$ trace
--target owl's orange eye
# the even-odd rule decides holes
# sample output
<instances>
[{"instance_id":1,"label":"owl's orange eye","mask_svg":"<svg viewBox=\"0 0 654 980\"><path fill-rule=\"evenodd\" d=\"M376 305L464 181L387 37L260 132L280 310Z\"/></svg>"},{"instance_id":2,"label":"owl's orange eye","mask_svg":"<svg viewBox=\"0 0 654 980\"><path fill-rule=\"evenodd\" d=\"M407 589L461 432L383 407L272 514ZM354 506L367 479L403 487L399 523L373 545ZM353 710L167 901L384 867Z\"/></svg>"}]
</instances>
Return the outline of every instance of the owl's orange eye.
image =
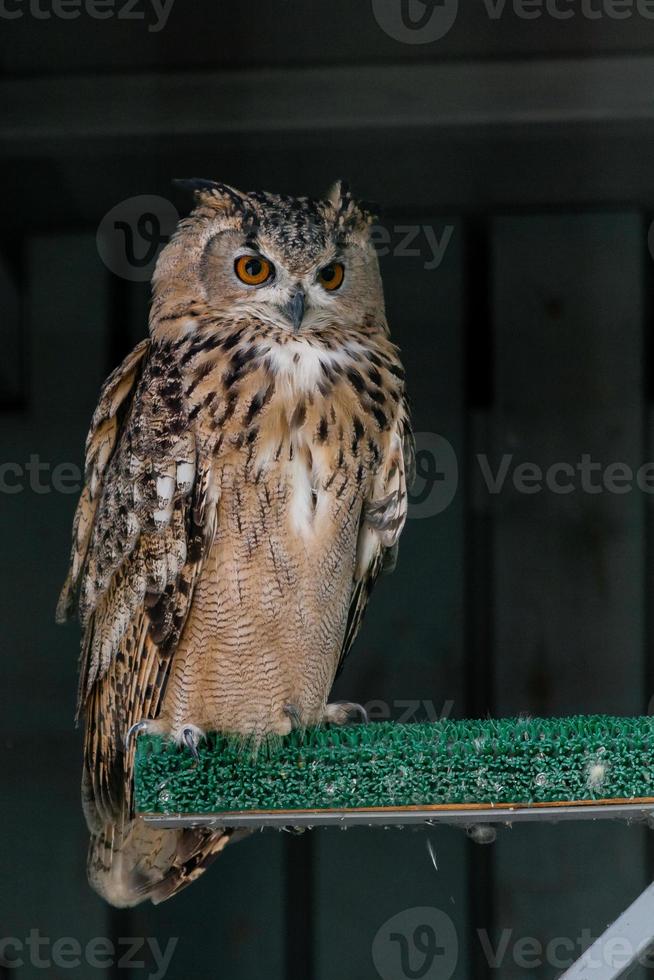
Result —
<instances>
[{"instance_id":1,"label":"owl's orange eye","mask_svg":"<svg viewBox=\"0 0 654 980\"><path fill-rule=\"evenodd\" d=\"M330 291L334 291L340 287L344 278L344 267L342 263L338 262L334 262L324 267L318 274L318 280L324 288Z\"/></svg>"},{"instance_id":2,"label":"owl's orange eye","mask_svg":"<svg viewBox=\"0 0 654 980\"><path fill-rule=\"evenodd\" d=\"M243 255L235 261L235 270L236 274L241 281L249 285L256 286L261 285L267 281L272 277L274 271L271 263L263 257L251 255Z\"/></svg>"}]
</instances>

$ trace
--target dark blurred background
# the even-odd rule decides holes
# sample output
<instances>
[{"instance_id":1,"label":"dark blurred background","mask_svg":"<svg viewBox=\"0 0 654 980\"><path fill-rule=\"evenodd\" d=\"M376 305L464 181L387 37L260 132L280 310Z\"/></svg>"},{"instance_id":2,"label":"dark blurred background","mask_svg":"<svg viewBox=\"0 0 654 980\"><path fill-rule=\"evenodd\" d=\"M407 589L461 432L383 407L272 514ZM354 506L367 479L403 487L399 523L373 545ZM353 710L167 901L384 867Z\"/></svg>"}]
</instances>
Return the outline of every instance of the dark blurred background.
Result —
<instances>
[{"instance_id":1,"label":"dark blurred background","mask_svg":"<svg viewBox=\"0 0 654 980\"><path fill-rule=\"evenodd\" d=\"M454 830L322 831L296 836L267 832L229 849L199 882L168 904L119 913L103 905L85 884L86 833L78 801L80 738L73 725L78 633L54 628L53 607L65 571L85 433L102 378L146 331L151 259L185 205L170 189L173 177L210 176L239 186L318 196L337 177L346 177L357 193L384 206L378 236L390 322L405 359L419 449L419 475L396 573L381 583L336 694L369 704L374 717L455 717L515 714L648 713L654 689L650 597L654 565L651 494L609 485L620 462L636 470L652 458L651 264L648 239L654 199L654 4L633 0L514 0L361 0L256 0L241 4L128 0L1 0L0 386L2 561L0 929L3 980L43 977L138 980L158 975L152 944L178 940L165 975L171 980L356 980L553 978L651 879L652 851L643 828L592 824L515 827L484 848ZM446 924L445 953L431 962L413 949L410 973L383 953L390 919L409 944L434 910ZM522 493L513 483L515 465L573 466L573 491ZM496 473L506 453L508 473L501 492L490 493L483 473ZM575 469L586 454L600 465L591 490Z\"/></svg>"}]
</instances>

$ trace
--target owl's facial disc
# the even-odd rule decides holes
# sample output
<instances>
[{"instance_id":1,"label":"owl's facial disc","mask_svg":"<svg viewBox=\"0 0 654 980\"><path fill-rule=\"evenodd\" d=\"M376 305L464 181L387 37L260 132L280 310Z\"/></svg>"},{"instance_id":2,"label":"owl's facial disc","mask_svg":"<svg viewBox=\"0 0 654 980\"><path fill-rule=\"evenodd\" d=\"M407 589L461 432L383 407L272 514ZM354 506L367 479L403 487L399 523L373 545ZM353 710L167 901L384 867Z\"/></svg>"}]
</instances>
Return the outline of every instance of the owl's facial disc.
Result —
<instances>
[{"instance_id":1,"label":"owl's facial disc","mask_svg":"<svg viewBox=\"0 0 654 980\"><path fill-rule=\"evenodd\" d=\"M266 323L296 336L333 326L356 329L370 317L383 317L383 299L376 256L372 248L358 242L345 242L336 235L326 234L314 241L307 235L291 242L279 236L279 228L261 227L255 236L247 230L232 229L218 230L208 241L204 251L200 271L207 301L213 310L232 319L249 319Z\"/></svg>"}]
</instances>

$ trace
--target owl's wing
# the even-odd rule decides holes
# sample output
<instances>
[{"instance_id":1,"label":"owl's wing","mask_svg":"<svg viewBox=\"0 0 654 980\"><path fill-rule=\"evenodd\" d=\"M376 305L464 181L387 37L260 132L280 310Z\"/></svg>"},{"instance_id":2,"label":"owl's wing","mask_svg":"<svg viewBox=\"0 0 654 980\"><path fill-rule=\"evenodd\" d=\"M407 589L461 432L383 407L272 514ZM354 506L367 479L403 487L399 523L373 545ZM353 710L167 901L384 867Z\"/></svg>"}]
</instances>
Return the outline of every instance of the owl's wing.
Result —
<instances>
[{"instance_id":1,"label":"owl's wing","mask_svg":"<svg viewBox=\"0 0 654 980\"><path fill-rule=\"evenodd\" d=\"M173 418L171 405L181 405L174 373L159 370L154 378L147 377L139 384L142 371L148 371L149 349L146 341L133 352L104 386L87 441L86 482L75 517L71 569L58 606L58 619L66 618L77 602L83 630L78 711L86 718L84 794L85 809L91 829L100 827L129 809L134 742L126 748L125 735L134 723L158 714L176 643L188 611L206 540L212 535L216 509L208 506L209 468L198 460L193 432L180 416Z\"/></svg>"},{"instance_id":2,"label":"owl's wing","mask_svg":"<svg viewBox=\"0 0 654 980\"><path fill-rule=\"evenodd\" d=\"M60 595L56 612L57 623L63 623L72 616L75 610L78 590L96 513L101 496L107 466L115 450L125 411L131 403L136 383L141 373L143 360L148 351L150 342L146 339L139 344L108 378L102 388L97 406L93 415L85 449L85 483L74 516L72 536L73 540L68 574Z\"/></svg>"},{"instance_id":3,"label":"owl's wing","mask_svg":"<svg viewBox=\"0 0 654 980\"><path fill-rule=\"evenodd\" d=\"M399 537L406 519L408 502L408 490L412 485L415 473L415 448L406 403L403 404L391 431L387 451L373 484L371 495L364 503L359 531L356 563L345 634L337 674L342 669L343 663L359 631L372 590L380 573L393 571L397 558Z\"/></svg>"}]
</instances>

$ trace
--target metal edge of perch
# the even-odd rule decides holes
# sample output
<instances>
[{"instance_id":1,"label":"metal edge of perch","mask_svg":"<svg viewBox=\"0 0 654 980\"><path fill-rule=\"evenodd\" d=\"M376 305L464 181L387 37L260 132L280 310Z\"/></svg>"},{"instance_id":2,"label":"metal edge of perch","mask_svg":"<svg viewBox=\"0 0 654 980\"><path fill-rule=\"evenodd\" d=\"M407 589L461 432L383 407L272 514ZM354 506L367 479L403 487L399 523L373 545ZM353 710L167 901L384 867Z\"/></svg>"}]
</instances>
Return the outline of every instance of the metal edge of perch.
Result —
<instances>
[{"instance_id":1,"label":"metal edge of perch","mask_svg":"<svg viewBox=\"0 0 654 980\"><path fill-rule=\"evenodd\" d=\"M502 824L610 819L647 824L654 827L654 797L633 800L563 801L555 803L538 803L527 806L510 804L487 805L483 804L448 804L444 805L334 809L262 810L201 813L171 813L167 814L141 813L140 817L146 824L168 829L188 827L220 828L225 827L251 828L322 827L349 827L360 826L375 827L440 824L467 827L483 824Z\"/></svg>"}]
</instances>

